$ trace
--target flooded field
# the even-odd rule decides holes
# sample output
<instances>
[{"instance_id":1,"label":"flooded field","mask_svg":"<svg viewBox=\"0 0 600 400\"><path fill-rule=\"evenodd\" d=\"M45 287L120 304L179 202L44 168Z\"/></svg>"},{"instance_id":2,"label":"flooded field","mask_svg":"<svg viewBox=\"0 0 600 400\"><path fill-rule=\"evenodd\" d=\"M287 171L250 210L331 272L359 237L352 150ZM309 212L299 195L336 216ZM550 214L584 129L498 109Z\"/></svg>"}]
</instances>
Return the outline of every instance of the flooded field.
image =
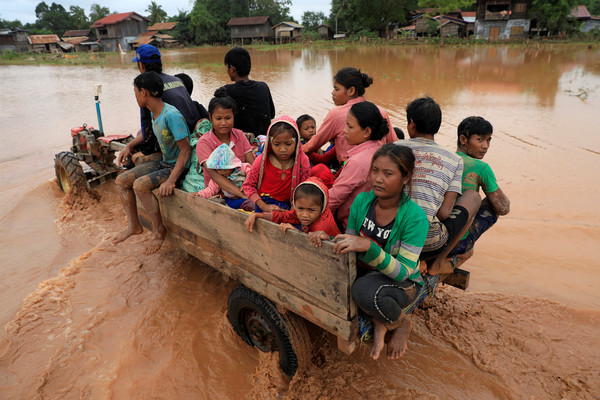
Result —
<instances>
[{"instance_id":1,"label":"flooded field","mask_svg":"<svg viewBox=\"0 0 600 400\"><path fill-rule=\"evenodd\" d=\"M102 67L64 66L0 66L3 95L0 99L0 178L4 185L0 195L0 326L0 399L244 398L333 399L373 398L592 399L600 394L600 290L600 172L600 139L597 114L600 109L600 46L566 45L554 46L446 48L412 46L251 50L253 65L251 77L269 83L278 115L312 114L319 125L331 107L331 78L340 67L356 66L375 78L365 97L387 110L393 124L405 129L405 105L414 98L428 93L442 106L443 122L437 140L449 149L456 147L456 127L465 116L480 114L495 125L492 146L486 157L511 203L511 212L480 240L465 268L471 271L471 285L467 293L444 287L434 307L418 311L407 354L399 362L369 360L367 348L360 348L350 358L338 352L332 338L313 328L314 350L310 369L287 383L277 373L274 359L244 344L230 327L225 314L228 294L235 285L168 243L158 254L142 256L147 233L115 246L106 240L126 223L112 183L100 188L94 196L66 200L54 180L53 156L70 147L70 129L85 122L97 127L93 90L94 83L102 83L101 108L106 134L136 133L140 121L131 83L137 72L130 55L112 55ZM227 47L169 51L162 56L166 74L187 73L195 82L193 98L206 106L216 88L228 83L222 61Z\"/></svg>"}]
</instances>

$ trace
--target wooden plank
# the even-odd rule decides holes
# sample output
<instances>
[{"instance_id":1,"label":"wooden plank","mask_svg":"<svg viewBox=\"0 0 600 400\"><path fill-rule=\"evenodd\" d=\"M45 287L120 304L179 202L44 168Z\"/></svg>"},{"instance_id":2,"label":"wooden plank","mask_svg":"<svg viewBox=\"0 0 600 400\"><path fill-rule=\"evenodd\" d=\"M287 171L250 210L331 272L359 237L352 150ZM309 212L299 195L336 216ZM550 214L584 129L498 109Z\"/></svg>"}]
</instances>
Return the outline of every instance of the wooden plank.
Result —
<instances>
[{"instance_id":1,"label":"wooden plank","mask_svg":"<svg viewBox=\"0 0 600 400\"><path fill-rule=\"evenodd\" d=\"M188 240L181 238L180 244L185 251L212 266L219 270L226 275L268 298L279 306L279 309L289 310L346 341L350 341L357 337L357 324L356 320L351 321L332 314L298 297L298 293L288 287L271 284L260 277L250 272L241 266L224 260L219 260L211 251Z\"/></svg>"},{"instance_id":2,"label":"wooden plank","mask_svg":"<svg viewBox=\"0 0 600 400\"><path fill-rule=\"evenodd\" d=\"M269 283L287 289L306 302L344 319L349 317L352 300L349 288L352 277L348 271L352 256L333 254L331 243L326 243L320 248L314 248L308 241L305 235L295 232L281 233L276 225L267 221L259 220L253 234L247 233L242 225L248 215L204 199L194 198L186 193L178 191L175 195L160 199L165 224L170 231L176 231L178 235L205 249L199 258L216 268L224 262L239 266Z\"/></svg>"}]
</instances>

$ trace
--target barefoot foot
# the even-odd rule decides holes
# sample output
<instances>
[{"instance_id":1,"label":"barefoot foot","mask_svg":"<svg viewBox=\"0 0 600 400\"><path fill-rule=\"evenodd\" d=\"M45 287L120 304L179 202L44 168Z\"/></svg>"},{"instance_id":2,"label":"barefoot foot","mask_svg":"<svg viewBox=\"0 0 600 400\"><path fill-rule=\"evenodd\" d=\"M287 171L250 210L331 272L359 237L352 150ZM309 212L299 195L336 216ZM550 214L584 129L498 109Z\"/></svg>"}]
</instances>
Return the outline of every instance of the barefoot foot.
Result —
<instances>
[{"instance_id":1,"label":"barefoot foot","mask_svg":"<svg viewBox=\"0 0 600 400\"><path fill-rule=\"evenodd\" d=\"M385 336L387 329L384 324L379 321L375 318L373 318L374 333L374 337L373 344L370 355L373 360L377 360L379 358L380 354L383 349L385 342Z\"/></svg>"},{"instance_id":2,"label":"barefoot foot","mask_svg":"<svg viewBox=\"0 0 600 400\"><path fill-rule=\"evenodd\" d=\"M149 255L154 253L160 249L166 237L167 233L166 228L165 230L164 226L162 230L157 230L152 236L150 241L143 251L144 254Z\"/></svg>"},{"instance_id":3,"label":"barefoot foot","mask_svg":"<svg viewBox=\"0 0 600 400\"><path fill-rule=\"evenodd\" d=\"M388 359L398 359L402 357L405 353L407 349L408 342L408 338L412 329L412 322L408 316L405 316L399 327L393 330L391 338L387 344L388 348L387 353Z\"/></svg>"},{"instance_id":4,"label":"barefoot foot","mask_svg":"<svg viewBox=\"0 0 600 400\"><path fill-rule=\"evenodd\" d=\"M123 231L111 239L112 244L117 244L125 240L131 236L140 234L143 232L143 228L141 226L135 227L127 226L127 228Z\"/></svg>"}]
</instances>

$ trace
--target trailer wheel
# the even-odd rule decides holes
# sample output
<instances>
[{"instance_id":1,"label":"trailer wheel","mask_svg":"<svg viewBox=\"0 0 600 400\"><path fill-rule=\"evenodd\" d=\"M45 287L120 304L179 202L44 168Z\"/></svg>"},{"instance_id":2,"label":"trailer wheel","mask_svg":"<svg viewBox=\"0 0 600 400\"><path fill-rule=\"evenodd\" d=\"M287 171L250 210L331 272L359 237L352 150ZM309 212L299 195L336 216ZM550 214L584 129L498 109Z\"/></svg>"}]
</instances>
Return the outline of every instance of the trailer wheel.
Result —
<instances>
[{"instance_id":1,"label":"trailer wheel","mask_svg":"<svg viewBox=\"0 0 600 400\"><path fill-rule=\"evenodd\" d=\"M86 187L86 178L78 158L73 152L64 151L55 155L55 170L58 183L61 188L65 193L69 192L72 188L79 187Z\"/></svg>"},{"instance_id":2,"label":"trailer wheel","mask_svg":"<svg viewBox=\"0 0 600 400\"><path fill-rule=\"evenodd\" d=\"M248 344L264 352L279 351L279 367L287 375L291 377L300 369L306 368L310 357L310 342L305 323L301 318L292 313L280 314L269 300L248 288L240 286L233 290L228 299L228 318L236 333Z\"/></svg>"}]
</instances>

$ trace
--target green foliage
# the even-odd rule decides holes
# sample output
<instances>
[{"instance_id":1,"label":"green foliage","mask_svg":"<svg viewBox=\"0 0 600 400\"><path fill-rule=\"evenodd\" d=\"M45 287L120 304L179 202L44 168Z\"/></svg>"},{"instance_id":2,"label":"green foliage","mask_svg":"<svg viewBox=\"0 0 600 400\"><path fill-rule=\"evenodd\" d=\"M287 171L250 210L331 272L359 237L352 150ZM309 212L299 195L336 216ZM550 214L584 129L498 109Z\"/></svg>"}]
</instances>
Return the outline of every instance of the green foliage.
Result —
<instances>
[{"instance_id":1,"label":"green foliage","mask_svg":"<svg viewBox=\"0 0 600 400\"><path fill-rule=\"evenodd\" d=\"M418 0L418 6L422 8L436 8L440 14L444 14L459 9L464 10L471 8L476 1L471 0Z\"/></svg>"},{"instance_id":2,"label":"green foliage","mask_svg":"<svg viewBox=\"0 0 600 400\"><path fill-rule=\"evenodd\" d=\"M585 5L591 15L596 16L600 16L600 0L580 0L577 4Z\"/></svg>"},{"instance_id":3,"label":"green foliage","mask_svg":"<svg viewBox=\"0 0 600 400\"><path fill-rule=\"evenodd\" d=\"M303 40L308 41L316 41L320 39L320 36L317 30L303 30Z\"/></svg>"},{"instance_id":4,"label":"green foliage","mask_svg":"<svg viewBox=\"0 0 600 400\"><path fill-rule=\"evenodd\" d=\"M414 9L416 5L416 1L410 0L354 0L357 13L357 24L356 28L363 29L374 30L379 31L382 36L390 37L390 23L397 22L403 25L408 21L409 11Z\"/></svg>"},{"instance_id":5,"label":"green foliage","mask_svg":"<svg viewBox=\"0 0 600 400\"><path fill-rule=\"evenodd\" d=\"M162 6L158 5L155 1L151 1L151 2L145 11L149 14L148 15L147 18L150 19L152 25L153 24L163 22L167 19L167 14L162 8Z\"/></svg>"},{"instance_id":6,"label":"green foliage","mask_svg":"<svg viewBox=\"0 0 600 400\"><path fill-rule=\"evenodd\" d=\"M426 31L427 35L431 37L438 36L439 34L439 24L437 21L429 19L426 23Z\"/></svg>"},{"instance_id":7,"label":"green foliage","mask_svg":"<svg viewBox=\"0 0 600 400\"><path fill-rule=\"evenodd\" d=\"M301 23L305 30L312 31L317 31L318 27L325 22L326 18L325 14L322 12L305 11L302 16Z\"/></svg>"},{"instance_id":8,"label":"green foliage","mask_svg":"<svg viewBox=\"0 0 600 400\"><path fill-rule=\"evenodd\" d=\"M15 59L19 57L19 54L11 50L6 51L2 52L0 58L4 60L11 60Z\"/></svg>"},{"instance_id":9,"label":"green foliage","mask_svg":"<svg viewBox=\"0 0 600 400\"><path fill-rule=\"evenodd\" d=\"M289 6L292 4L292 0L250 0L250 12L251 16L269 16L271 21L275 25L284 21L294 21L290 14Z\"/></svg>"},{"instance_id":10,"label":"green foliage","mask_svg":"<svg viewBox=\"0 0 600 400\"><path fill-rule=\"evenodd\" d=\"M53 2L49 7L45 2L41 2L36 7L35 11L37 20L36 21L37 28L45 29L56 34L61 35L66 31L72 29L75 25L71 16L62 5Z\"/></svg>"},{"instance_id":11,"label":"green foliage","mask_svg":"<svg viewBox=\"0 0 600 400\"><path fill-rule=\"evenodd\" d=\"M90 10L89 19L92 23L105 17L111 14L111 13L108 7L104 7L100 6L100 4L95 3L90 6Z\"/></svg>"},{"instance_id":12,"label":"green foliage","mask_svg":"<svg viewBox=\"0 0 600 400\"><path fill-rule=\"evenodd\" d=\"M568 17L574 7L578 4L578 0L534 0L532 7L531 14L537 18L537 24L539 28L546 28L551 33L555 34L566 31L573 26L573 20Z\"/></svg>"},{"instance_id":13,"label":"green foliage","mask_svg":"<svg viewBox=\"0 0 600 400\"><path fill-rule=\"evenodd\" d=\"M83 8L78 6L70 6L69 11L73 25L77 29L82 29L89 28L90 23Z\"/></svg>"},{"instance_id":14,"label":"green foliage","mask_svg":"<svg viewBox=\"0 0 600 400\"><path fill-rule=\"evenodd\" d=\"M0 19L0 29L23 29L24 25L19 21L21 20L11 20L13 21L8 20Z\"/></svg>"}]
</instances>

